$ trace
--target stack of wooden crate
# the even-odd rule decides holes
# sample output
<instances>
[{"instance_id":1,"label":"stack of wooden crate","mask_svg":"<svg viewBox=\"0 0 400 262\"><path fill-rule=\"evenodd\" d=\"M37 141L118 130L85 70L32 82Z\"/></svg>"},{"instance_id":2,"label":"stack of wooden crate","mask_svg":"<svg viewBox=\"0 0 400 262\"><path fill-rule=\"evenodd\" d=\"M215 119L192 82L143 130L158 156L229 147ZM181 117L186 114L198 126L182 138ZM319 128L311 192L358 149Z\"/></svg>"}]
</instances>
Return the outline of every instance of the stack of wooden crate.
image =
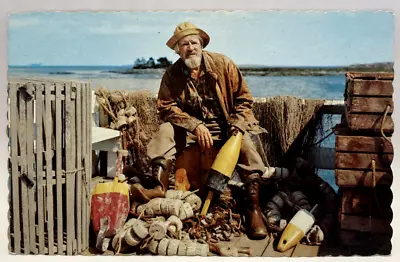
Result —
<instances>
[{"instance_id":1,"label":"stack of wooden crate","mask_svg":"<svg viewBox=\"0 0 400 262\"><path fill-rule=\"evenodd\" d=\"M342 123L336 128L335 165L336 182L339 187L340 203L339 219L340 227L339 232L341 244L357 253L376 254L391 254L391 243L392 229L390 225L393 215L391 210L392 194L391 187L393 176L390 166L393 159L393 147L390 139L394 129L393 120L391 116L393 109L393 74L387 73L346 73L345 112L342 118Z\"/></svg>"}]
</instances>

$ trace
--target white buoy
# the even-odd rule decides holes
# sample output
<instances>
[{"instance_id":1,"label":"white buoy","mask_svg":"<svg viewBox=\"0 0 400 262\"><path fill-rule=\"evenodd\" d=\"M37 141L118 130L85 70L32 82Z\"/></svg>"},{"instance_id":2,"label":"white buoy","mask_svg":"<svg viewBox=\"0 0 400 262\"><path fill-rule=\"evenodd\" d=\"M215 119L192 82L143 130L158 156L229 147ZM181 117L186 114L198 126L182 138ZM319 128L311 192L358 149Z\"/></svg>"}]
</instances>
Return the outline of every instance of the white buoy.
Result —
<instances>
[{"instance_id":1,"label":"white buoy","mask_svg":"<svg viewBox=\"0 0 400 262\"><path fill-rule=\"evenodd\" d=\"M277 248L279 251L284 252L298 244L300 241L307 233L311 228L315 222L315 219L312 212L316 209L317 205L309 212L304 209L299 210L291 220L283 232L278 245Z\"/></svg>"}]
</instances>

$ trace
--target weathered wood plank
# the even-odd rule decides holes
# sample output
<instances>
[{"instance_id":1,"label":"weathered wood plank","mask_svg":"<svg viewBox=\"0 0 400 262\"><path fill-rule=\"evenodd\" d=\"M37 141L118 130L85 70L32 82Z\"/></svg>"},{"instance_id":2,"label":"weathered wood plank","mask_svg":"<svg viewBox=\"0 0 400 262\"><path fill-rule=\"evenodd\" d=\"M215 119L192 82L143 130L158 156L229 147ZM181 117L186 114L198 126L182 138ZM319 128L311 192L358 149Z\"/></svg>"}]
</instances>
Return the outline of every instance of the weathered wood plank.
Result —
<instances>
[{"instance_id":1,"label":"weathered wood plank","mask_svg":"<svg viewBox=\"0 0 400 262\"><path fill-rule=\"evenodd\" d=\"M379 113L383 114L386 110L387 106L389 105L388 113L393 113L393 99L390 97L382 97L384 98L376 97L352 97L348 99L348 109L347 107L348 112L355 113Z\"/></svg>"},{"instance_id":2,"label":"weathered wood plank","mask_svg":"<svg viewBox=\"0 0 400 262\"><path fill-rule=\"evenodd\" d=\"M67 82L65 87L66 99L65 124L66 142L66 172L70 171L73 167L72 159L74 155L72 151L72 128L71 130L73 114L72 113L72 102L70 98L71 90L71 84ZM74 208L74 200L73 198L74 190L71 179L72 177L67 172L66 177L66 206L67 210L72 212L67 212L67 255L73 255L73 248L72 248L74 237L74 215L72 211Z\"/></svg>"},{"instance_id":3,"label":"weathered wood plank","mask_svg":"<svg viewBox=\"0 0 400 262\"><path fill-rule=\"evenodd\" d=\"M19 121L18 136L20 152L20 157L21 177L27 175L27 155L26 140L27 136L26 132L27 120L26 103L22 92L18 92L19 96L18 97ZM21 179L21 204L22 202L21 210L23 221L23 226L24 246L23 244L25 254L29 254L30 252L29 222L29 213L28 190L27 183Z\"/></svg>"},{"instance_id":4,"label":"weathered wood plank","mask_svg":"<svg viewBox=\"0 0 400 262\"><path fill-rule=\"evenodd\" d=\"M76 102L76 112L75 116L76 130L76 166L77 170L80 170L82 167L81 154L82 156L82 130L81 126L82 114L82 104L81 95L82 85L78 83ZM82 177L83 171L79 171L76 174L76 206L77 224L76 228L77 238L77 246L78 252L82 251Z\"/></svg>"},{"instance_id":5,"label":"weathered wood plank","mask_svg":"<svg viewBox=\"0 0 400 262\"><path fill-rule=\"evenodd\" d=\"M292 257L317 257L319 253L319 246L314 246L306 245L299 243L295 248L292 254Z\"/></svg>"},{"instance_id":6,"label":"weathered wood plank","mask_svg":"<svg viewBox=\"0 0 400 262\"><path fill-rule=\"evenodd\" d=\"M377 154L355 153L350 153L336 152L335 157L335 168L340 169L367 169L372 171L372 160L375 160L376 166L376 170L381 170L390 169L390 166L393 160L393 154Z\"/></svg>"},{"instance_id":7,"label":"weathered wood plank","mask_svg":"<svg viewBox=\"0 0 400 262\"><path fill-rule=\"evenodd\" d=\"M74 170L77 170L77 156L76 145L77 141L76 118L76 99L75 101L71 98L72 103L71 110L72 117L71 120L71 153L72 153L71 157L72 167L69 174L67 172L66 176L71 176L70 180L72 184L73 192L71 195L71 197L73 204L73 218L74 216L73 225L74 230L73 243L72 250L73 254L76 254L77 244L77 234L76 236L77 230L77 212L79 212L76 205L76 182L77 172ZM77 85L75 82L71 82L71 97L74 92L75 95L77 90Z\"/></svg>"},{"instance_id":8,"label":"weathered wood plank","mask_svg":"<svg viewBox=\"0 0 400 262\"><path fill-rule=\"evenodd\" d=\"M26 131L27 137L27 175L30 181L34 181L34 149L33 151L34 145L34 102L33 104L34 98L26 101L27 111L27 127ZM35 254L39 253L36 247L36 235L34 226L36 222L35 221L35 189L34 184L28 187L29 218L30 244L30 250ZM27 89L31 90L35 90L35 87L31 83L27 84Z\"/></svg>"},{"instance_id":9,"label":"weathered wood plank","mask_svg":"<svg viewBox=\"0 0 400 262\"><path fill-rule=\"evenodd\" d=\"M49 99L50 95L50 85L52 84L47 84L45 87L45 123L44 121L45 126L45 130L46 144L45 143L46 151L46 172L47 206L48 220L47 218L48 244L49 255L54 255L54 214L53 195L52 172L52 145L53 121L51 111L51 100Z\"/></svg>"},{"instance_id":10,"label":"weathered wood plank","mask_svg":"<svg viewBox=\"0 0 400 262\"><path fill-rule=\"evenodd\" d=\"M355 216L343 214L341 214L340 219L340 225L341 229L351 230L358 231L376 233L387 234L391 234L392 230L390 225L391 221L386 219L371 218L367 217Z\"/></svg>"},{"instance_id":11,"label":"weathered wood plank","mask_svg":"<svg viewBox=\"0 0 400 262\"><path fill-rule=\"evenodd\" d=\"M394 73L388 72L347 72L346 74L346 78L349 79L360 79L364 80L368 79L377 80L393 80L394 76Z\"/></svg>"},{"instance_id":12,"label":"weathered wood plank","mask_svg":"<svg viewBox=\"0 0 400 262\"><path fill-rule=\"evenodd\" d=\"M275 238L277 239L272 239L265 250L262 256L265 257L291 257L295 247L291 248L288 250L284 252L281 252L277 250L277 246L279 242L279 238Z\"/></svg>"},{"instance_id":13,"label":"weathered wood plank","mask_svg":"<svg viewBox=\"0 0 400 262\"><path fill-rule=\"evenodd\" d=\"M266 239L258 240L252 240L248 238L246 234L243 234L237 241L235 245L238 248L250 247L251 249L252 254L250 255L253 257L261 257L265 250L268 244L269 238L269 237L264 238Z\"/></svg>"},{"instance_id":14,"label":"weathered wood plank","mask_svg":"<svg viewBox=\"0 0 400 262\"><path fill-rule=\"evenodd\" d=\"M11 187L12 194L11 203L12 201L12 206L13 240L14 238L13 252L20 255L21 249L20 211L19 182L18 159L18 138L19 118L17 104L17 94L18 84L10 84L8 89L10 100L10 132L9 137L11 145L11 155L12 189Z\"/></svg>"},{"instance_id":15,"label":"weathered wood plank","mask_svg":"<svg viewBox=\"0 0 400 262\"><path fill-rule=\"evenodd\" d=\"M335 150L338 151L352 152L375 153L394 153L393 146L389 137L389 141L382 137L378 137L356 136L350 136L336 135L336 143Z\"/></svg>"},{"instance_id":16,"label":"weathered wood plank","mask_svg":"<svg viewBox=\"0 0 400 262\"><path fill-rule=\"evenodd\" d=\"M64 252L62 247L63 245L63 201L62 184L65 183L65 178L63 178L62 167L62 157L63 153L62 142L62 127L63 123L62 114L62 105L61 92L64 91L64 84L56 83L55 89L56 101L56 117L55 121L56 131L55 138L56 136L56 187L57 195L56 199L57 203L57 250L60 255Z\"/></svg>"},{"instance_id":17,"label":"weathered wood plank","mask_svg":"<svg viewBox=\"0 0 400 262\"><path fill-rule=\"evenodd\" d=\"M348 117L349 128L354 131L367 131L380 132L382 126L383 116L383 112L381 115L361 114L349 114ZM383 124L383 131L386 133L393 133L394 129L394 123L392 117L389 115L387 115L384 123Z\"/></svg>"},{"instance_id":18,"label":"weathered wood plank","mask_svg":"<svg viewBox=\"0 0 400 262\"><path fill-rule=\"evenodd\" d=\"M354 80L349 82L348 90L351 95L356 96L385 96L389 97L393 95L393 88L392 81L390 80Z\"/></svg>"},{"instance_id":19,"label":"weathered wood plank","mask_svg":"<svg viewBox=\"0 0 400 262\"><path fill-rule=\"evenodd\" d=\"M92 104L92 94L91 85L88 83L85 84L86 90L86 98L88 102L85 104L87 105L86 109L87 133L86 132L87 158L85 159L86 167L86 172L85 181L87 190L86 191L87 208L86 213L86 230L87 234L86 241L86 245L84 246L88 247L89 245L89 236L88 236L90 220L90 207L91 203L90 200L92 187L91 189L89 182L91 179L91 175L90 168L92 165L92 153L91 155L92 149L91 139L92 131L92 116L91 112L92 108L91 102Z\"/></svg>"},{"instance_id":20,"label":"weathered wood plank","mask_svg":"<svg viewBox=\"0 0 400 262\"><path fill-rule=\"evenodd\" d=\"M360 186L367 187L373 187L374 185L386 185L390 186L393 181L393 175L391 170L385 171L386 172L380 171L375 172L375 182L374 181L373 172L369 170L347 170L335 169L336 184L340 187L356 187Z\"/></svg>"},{"instance_id":21,"label":"weathered wood plank","mask_svg":"<svg viewBox=\"0 0 400 262\"><path fill-rule=\"evenodd\" d=\"M341 230L339 234L340 234L340 238L342 246L359 247L365 251L371 253L386 255L390 254L392 248L391 241L392 235L374 234L370 234L362 232L351 231L345 230Z\"/></svg>"},{"instance_id":22,"label":"weathered wood plank","mask_svg":"<svg viewBox=\"0 0 400 262\"><path fill-rule=\"evenodd\" d=\"M82 107L81 111L82 115L81 121L82 135L82 156L81 156L84 161L83 166L84 170L82 172L82 194L83 194L81 199L82 203L82 246L87 249L88 245L86 239L89 233L87 229L86 231L86 226L88 217L87 215L88 209L87 188L85 183L87 174L87 141L87 126L88 125L87 118L87 108L86 104L87 102L87 98L86 85L82 85L80 90L81 94Z\"/></svg>"},{"instance_id":23,"label":"weathered wood plank","mask_svg":"<svg viewBox=\"0 0 400 262\"><path fill-rule=\"evenodd\" d=\"M42 118L42 114L44 113L42 96L38 96L36 99L36 135L37 133L36 142L36 161L37 167L36 171L37 175L36 189L37 193L37 204L38 222L38 226L39 254L45 254L44 245L44 199L43 195L44 191L42 184L43 184L43 178L44 174L43 169L43 137ZM36 90L40 93L44 89L42 84L36 84Z\"/></svg>"},{"instance_id":24,"label":"weathered wood plank","mask_svg":"<svg viewBox=\"0 0 400 262\"><path fill-rule=\"evenodd\" d=\"M391 189L387 187L378 187L374 188L366 188L348 189L342 188L340 189L341 195L341 212L345 214L361 216L368 216L371 214L372 217L381 218L391 220L393 217L393 213L391 209L391 204L393 199L393 195Z\"/></svg>"}]
</instances>

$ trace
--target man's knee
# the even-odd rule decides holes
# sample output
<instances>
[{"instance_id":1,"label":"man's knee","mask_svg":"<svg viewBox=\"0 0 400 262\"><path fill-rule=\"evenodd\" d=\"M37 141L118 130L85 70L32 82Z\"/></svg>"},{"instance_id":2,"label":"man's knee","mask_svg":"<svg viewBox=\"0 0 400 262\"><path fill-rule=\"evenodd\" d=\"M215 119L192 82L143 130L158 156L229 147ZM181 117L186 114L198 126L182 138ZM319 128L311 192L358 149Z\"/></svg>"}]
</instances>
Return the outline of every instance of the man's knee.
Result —
<instances>
[{"instance_id":1,"label":"man's knee","mask_svg":"<svg viewBox=\"0 0 400 262\"><path fill-rule=\"evenodd\" d=\"M171 148L175 146L174 135L174 129L171 123L167 122L165 122L160 125L159 129L155 135L150 141L147 146L147 153L151 160L152 159L158 157L165 156L163 155L171 149Z\"/></svg>"}]
</instances>

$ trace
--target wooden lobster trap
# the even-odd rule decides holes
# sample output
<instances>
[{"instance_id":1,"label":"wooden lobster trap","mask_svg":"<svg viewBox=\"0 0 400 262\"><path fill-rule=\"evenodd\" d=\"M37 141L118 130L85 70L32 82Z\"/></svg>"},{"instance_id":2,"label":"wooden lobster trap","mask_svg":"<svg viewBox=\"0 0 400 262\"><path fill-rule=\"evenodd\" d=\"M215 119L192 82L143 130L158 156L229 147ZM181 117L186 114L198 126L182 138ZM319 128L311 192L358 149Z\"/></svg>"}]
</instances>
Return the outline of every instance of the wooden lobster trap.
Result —
<instances>
[{"instance_id":1,"label":"wooden lobster trap","mask_svg":"<svg viewBox=\"0 0 400 262\"><path fill-rule=\"evenodd\" d=\"M391 250L391 243L392 229L390 224L393 217L391 206L393 196L390 187L393 180L393 174L390 166L393 160L393 146L391 142L391 136L394 130L393 120L391 116L393 111L392 88L393 74L375 73L348 73L346 76L347 80L345 98L345 115L339 128L336 129L335 163L335 172L336 182L339 187L339 193L341 202L339 215L341 243L345 246L358 247L366 251L377 254L389 254Z\"/></svg>"},{"instance_id":2,"label":"wooden lobster trap","mask_svg":"<svg viewBox=\"0 0 400 262\"><path fill-rule=\"evenodd\" d=\"M15 80L8 83L8 119L10 191L9 198L9 252L17 254L63 254L72 255L87 249L89 241L90 203L91 156L91 89L89 83L67 82L58 82L31 80Z\"/></svg>"}]
</instances>

